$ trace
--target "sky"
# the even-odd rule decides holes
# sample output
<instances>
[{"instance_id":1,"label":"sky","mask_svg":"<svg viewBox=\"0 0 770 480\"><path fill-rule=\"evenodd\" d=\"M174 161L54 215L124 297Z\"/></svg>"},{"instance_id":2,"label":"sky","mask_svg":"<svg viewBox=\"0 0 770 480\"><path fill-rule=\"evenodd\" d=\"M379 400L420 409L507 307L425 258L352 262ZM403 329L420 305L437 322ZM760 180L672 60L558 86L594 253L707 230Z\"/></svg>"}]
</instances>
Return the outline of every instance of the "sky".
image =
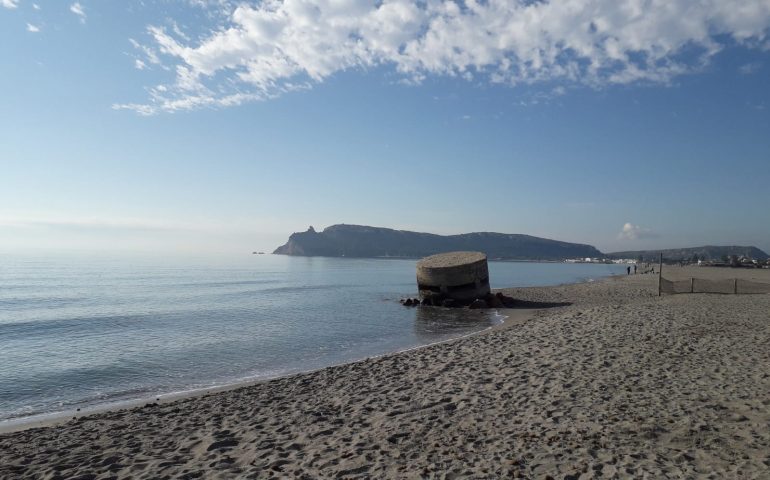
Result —
<instances>
[{"instance_id":1,"label":"sky","mask_svg":"<svg viewBox=\"0 0 770 480\"><path fill-rule=\"evenodd\" d=\"M603 251L737 244L770 249L770 0L522 0L452 1L274 0L235 3L227 0L61 1L0 0L0 253L66 251L222 253L272 251L293 232L340 223L371 225L444 234L484 231L527 234L594 245Z\"/></svg>"}]
</instances>

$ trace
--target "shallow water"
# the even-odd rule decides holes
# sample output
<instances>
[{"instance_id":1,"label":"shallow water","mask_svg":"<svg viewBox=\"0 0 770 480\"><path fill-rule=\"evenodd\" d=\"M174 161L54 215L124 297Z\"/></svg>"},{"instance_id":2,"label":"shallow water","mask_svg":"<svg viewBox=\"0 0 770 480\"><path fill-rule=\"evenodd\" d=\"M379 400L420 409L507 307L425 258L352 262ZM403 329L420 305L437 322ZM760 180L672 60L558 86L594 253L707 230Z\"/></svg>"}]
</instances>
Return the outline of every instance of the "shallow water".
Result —
<instances>
[{"instance_id":1,"label":"shallow water","mask_svg":"<svg viewBox=\"0 0 770 480\"><path fill-rule=\"evenodd\" d=\"M0 420L192 389L204 388L250 379L268 378L322 367L441 341L485 329L501 320L497 315L438 309L414 309L401 306L397 299L415 294L415 260L399 260L288 257L269 255L247 255L227 258L0 257ZM492 288L568 283L620 273L624 267L603 265L490 262Z\"/></svg>"}]
</instances>

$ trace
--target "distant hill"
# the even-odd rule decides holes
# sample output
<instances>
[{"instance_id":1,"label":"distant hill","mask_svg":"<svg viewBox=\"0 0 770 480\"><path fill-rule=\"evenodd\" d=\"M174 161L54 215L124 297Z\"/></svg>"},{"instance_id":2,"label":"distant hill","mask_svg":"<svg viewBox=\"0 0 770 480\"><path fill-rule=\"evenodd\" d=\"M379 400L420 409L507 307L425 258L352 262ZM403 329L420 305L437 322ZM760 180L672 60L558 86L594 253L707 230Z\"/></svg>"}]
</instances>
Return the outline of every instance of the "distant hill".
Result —
<instances>
[{"instance_id":1,"label":"distant hill","mask_svg":"<svg viewBox=\"0 0 770 480\"><path fill-rule=\"evenodd\" d=\"M703 246L697 247L675 249L657 250L615 252L606 254L613 258L624 258L637 259L640 255L647 261L656 261L662 251L664 259L677 261L692 259L697 254L699 259L720 261L725 256L729 256L733 255L750 257L757 260L764 261L769 258L767 253L753 246Z\"/></svg>"},{"instance_id":2,"label":"distant hill","mask_svg":"<svg viewBox=\"0 0 770 480\"><path fill-rule=\"evenodd\" d=\"M564 242L518 234L506 234L485 232L446 236L374 227L341 224L331 226L318 233L312 227L304 232L292 234L286 244L276 249L273 253L298 256L365 257L398 257L417 258L443 252L469 250L485 252L490 259L531 260L562 260L568 258L600 257L604 255L593 246Z\"/></svg>"}]
</instances>

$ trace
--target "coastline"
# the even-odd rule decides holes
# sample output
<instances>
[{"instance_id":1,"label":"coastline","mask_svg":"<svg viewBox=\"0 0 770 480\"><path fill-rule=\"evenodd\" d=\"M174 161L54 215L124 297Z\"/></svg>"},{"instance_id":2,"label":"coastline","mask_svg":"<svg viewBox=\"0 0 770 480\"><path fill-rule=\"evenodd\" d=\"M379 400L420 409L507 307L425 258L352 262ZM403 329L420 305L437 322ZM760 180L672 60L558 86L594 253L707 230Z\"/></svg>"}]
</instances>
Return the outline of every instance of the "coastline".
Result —
<instances>
[{"instance_id":1,"label":"coastline","mask_svg":"<svg viewBox=\"0 0 770 480\"><path fill-rule=\"evenodd\" d=\"M168 403L180 400L252 386L279 379L314 373L327 368L358 363L362 361L398 354L449 342L476 335L481 335L487 332L522 324L533 317L540 308L536 307L492 309L502 318L501 322L480 330L448 339L384 353L354 360L313 369L303 370L257 378L246 378L211 386L161 393L149 394L136 397L105 402L78 408L70 408L63 410L36 414L29 416L0 420L0 435L8 434L31 429L53 427L66 424L74 419L82 419L94 415L137 408L156 403ZM579 282L568 282L550 286L557 287L604 281L611 281L621 277L616 274L595 279L587 278ZM493 291L506 291L511 289L501 288ZM550 288L548 287L523 287L527 288Z\"/></svg>"},{"instance_id":2,"label":"coastline","mask_svg":"<svg viewBox=\"0 0 770 480\"><path fill-rule=\"evenodd\" d=\"M495 315L501 317L500 322L482 329L451 338L370 356L354 360L312 369L296 371L259 378L246 378L211 386L163 393L159 393L121 400L109 401L89 406L8 419L0 420L0 436L31 429L53 427L63 425L75 419L79 420L94 415L143 407L149 404L166 403L253 386L280 379L310 374L329 368L359 363L367 360L396 355L477 335L501 328L507 328L533 318L535 309L522 308L518 309L507 309L495 309Z\"/></svg>"},{"instance_id":3,"label":"coastline","mask_svg":"<svg viewBox=\"0 0 770 480\"><path fill-rule=\"evenodd\" d=\"M348 365L400 354L447 343L514 325L518 325L534 317L535 309L522 308L520 309L496 309L496 315L502 317L500 322L480 330L443 340L371 356L359 359L318 368L298 371L261 378L249 378L207 387L189 389L97 404L92 406L15 418L0 421L0 436L32 429L54 427L66 424L71 421L85 419L94 415L142 408L150 404L167 404L172 402L244 388L286 378L311 374L330 368Z\"/></svg>"},{"instance_id":4,"label":"coastline","mask_svg":"<svg viewBox=\"0 0 770 480\"><path fill-rule=\"evenodd\" d=\"M35 428L0 435L0 477L27 478L89 474L143 477L200 475L225 478L235 476L388 477L449 475L483 477L565 475L691 476L706 472L727 476L756 477L770 466L770 402L770 358L766 320L770 296L685 295L656 297L652 274L558 286L502 290L508 294L540 307L517 319L467 337L310 372L143 407L98 413L49 428Z\"/></svg>"},{"instance_id":5,"label":"coastline","mask_svg":"<svg viewBox=\"0 0 770 480\"><path fill-rule=\"evenodd\" d=\"M521 325L534 318L539 311L551 307L534 306L526 307L494 309L502 318L501 322L481 330L444 340L376 355L356 360L313 369L299 371L256 379L249 378L214 386L190 389L102 403L91 406L9 419L0 421L0 436L26 430L61 426L76 419L80 420L95 415L140 408L150 404L166 404L177 401L244 388L286 378L310 374L330 368L360 363L368 360L386 357L446 343L477 335L482 335L489 332ZM556 288L598 282L614 281L624 277L620 275L610 275L598 279L588 278L578 282L569 282L543 287L514 287L493 289L494 292L507 292L524 289Z\"/></svg>"}]
</instances>

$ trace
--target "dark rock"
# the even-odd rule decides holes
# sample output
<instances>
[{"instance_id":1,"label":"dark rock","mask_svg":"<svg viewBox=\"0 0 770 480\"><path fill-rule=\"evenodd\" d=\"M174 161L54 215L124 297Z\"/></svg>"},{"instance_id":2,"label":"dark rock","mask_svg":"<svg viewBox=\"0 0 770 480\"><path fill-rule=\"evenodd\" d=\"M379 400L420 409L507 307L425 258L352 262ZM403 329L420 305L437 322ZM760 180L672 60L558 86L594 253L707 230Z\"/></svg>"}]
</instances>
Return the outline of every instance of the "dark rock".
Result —
<instances>
[{"instance_id":1,"label":"dark rock","mask_svg":"<svg viewBox=\"0 0 770 480\"><path fill-rule=\"evenodd\" d=\"M412 300L411 298L407 298L403 303L404 306L412 306Z\"/></svg>"},{"instance_id":2,"label":"dark rock","mask_svg":"<svg viewBox=\"0 0 770 480\"><path fill-rule=\"evenodd\" d=\"M505 306L502 300L495 295L487 295L484 299L487 304L490 308L502 308Z\"/></svg>"},{"instance_id":3,"label":"dark rock","mask_svg":"<svg viewBox=\"0 0 770 480\"><path fill-rule=\"evenodd\" d=\"M483 309L488 308L488 306L486 302L482 299L475 299L469 306L470 309Z\"/></svg>"},{"instance_id":4,"label":"dark rock","mask_svg":"<svg viewBox=\"0 0 770 480\"><path fill-rule=\"evenodd\" d=\"M439 294L433 294L425 297L422 302L422 305L431 306L443 306L443 302L445 299L443 295Z\"/></svg>"},{"instance_id":5,"label":"dark rock","mask_svg":"<svg viewBox=\"0 0 770 480\"><path fill-rule=\"evenodd\" d=\"M456 308L459 306L458 302L453 299L444 299L441 304L443 307L450 308Z\"/></svg>"},{"instance_id":6,"label":"dark rock","mask_svg":"<svg viewBox=\"0 0 770 480\"><path fill-rule=\"evenodd\" d=\"M496 292L495 297L501 301L504 306L504 307L511 308L515 306L516 302L514 298L507 296L500 292Z\"/></svg>"}]
</instances>

